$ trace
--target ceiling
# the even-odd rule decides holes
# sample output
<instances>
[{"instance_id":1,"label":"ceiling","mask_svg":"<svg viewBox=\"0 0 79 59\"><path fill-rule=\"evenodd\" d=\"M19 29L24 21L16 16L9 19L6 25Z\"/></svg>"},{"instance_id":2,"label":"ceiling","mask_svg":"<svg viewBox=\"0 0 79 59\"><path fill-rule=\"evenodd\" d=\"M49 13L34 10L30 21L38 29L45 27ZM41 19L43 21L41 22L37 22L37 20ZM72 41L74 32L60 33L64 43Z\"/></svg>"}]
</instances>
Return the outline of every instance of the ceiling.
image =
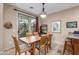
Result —
<instances>
[{"instance_id":1,"label":"ceiling","mask_svg":"<svg viewBox=\"0 0 79 59\"><path fill-rule=\"evenodd\" d=\"M46 14L49 14L57 12L70 8L77 6L79 6L79 3L47 3L46 2L45 7ZM22 9L28 11L33 14L38 15L40 15L42 11L42 4L40 3L11 3L9 4Z\"/></svg>"}]
</instances>

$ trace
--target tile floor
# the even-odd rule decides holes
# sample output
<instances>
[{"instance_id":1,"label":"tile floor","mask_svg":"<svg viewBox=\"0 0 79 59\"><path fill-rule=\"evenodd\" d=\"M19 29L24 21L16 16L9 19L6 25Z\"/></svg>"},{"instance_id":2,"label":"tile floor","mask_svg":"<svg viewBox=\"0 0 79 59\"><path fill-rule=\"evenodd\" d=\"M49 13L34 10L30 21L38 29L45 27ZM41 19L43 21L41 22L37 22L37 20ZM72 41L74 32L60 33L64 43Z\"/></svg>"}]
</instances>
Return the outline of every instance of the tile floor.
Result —
<instances>
[{"instance_id":1,"label":"tile floor","mask_svg":"<svg viewBox=\"0 0 79 59\"><path fill-rule=\"evenodd\" d=\"M47 54L48 55L62 55L63 47L64 46L58 43L55 43L53 40L52 49L49 50ZM15 49L10 49L6 51L0 51L0 55L15 55ZM37 51L36 49L35 55L39 55L38 49ZM27 55L31 55L28 53L27 51ZM44 53L41 53L41 55L44 55Z\"/></svg>"}]
</instances>

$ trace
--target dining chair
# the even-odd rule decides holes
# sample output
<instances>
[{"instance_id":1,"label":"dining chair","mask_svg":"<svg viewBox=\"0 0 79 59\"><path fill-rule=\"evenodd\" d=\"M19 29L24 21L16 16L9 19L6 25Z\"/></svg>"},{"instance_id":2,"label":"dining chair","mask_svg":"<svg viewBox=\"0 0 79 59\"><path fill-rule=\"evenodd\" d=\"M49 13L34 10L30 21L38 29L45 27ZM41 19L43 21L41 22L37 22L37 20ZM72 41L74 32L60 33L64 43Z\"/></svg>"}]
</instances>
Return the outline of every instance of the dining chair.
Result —
<instances>
[{"instance_id":1,"label":"dining chair","mask_svg":"<svg viewBox=\"0 0 79 59\"><path fill-rule=\"evenodd\" d=\"M26 32L26 37L28 37L32 36L32 32Z\"/></svg>"},{"instance_id":2,"label":"dining chair","mask_svg":"<svg viewBox=\"0 0 79 59\"><path fill-rule=\"evenodd\" d=\"M47 44L50 49L51 49L51 46L52 34L47 34L47 41L48 43Z\"/></svg>"},{"instance_id":3,"label":"dining chair","mask_svg":"<svg viewBox=\"0 0 79 59\"><path fill-rule=\"evenodd\" d=\"M41 39L39 43L36 47L39 51L39 55L41 51L41 49L44 49L45 53L46 56L47 50L47 37L45 36L41 36Z\"/></svg>"},{"instance_id":4,"label":"dining chair","mask_svg":"<svg viewBox=\"0 0 79 59\"><path fill-rule=\"evenodd\" d=\"M32 33L36 36L39 36L38 32L34 32Z\"/></svg>"},{"instance_id":5,"label":"dining chair","mask_svg":"<svg viewBox=\"0 0 79 59\"><path fill-rule=\"evenodd\" d=\"M63 52L63 56L65 54L73 54L73 51L72 42L70 38L67 38L67 40L65 40Z\"/></svg>"},{"instance_id":6,"label":"dining chair","mask_svg":"<svg viewBox=\"0 0 79 59\"><path fill-rule=\"evenodd\" d=\"M21 53L25 53L26 55L27 51L29 51L31 49L26 43L26 47L21 47L23 46L19 45L19 42L17 38L15 37L17 36L12 35L13 41L14 41L15 51L15 55L19 54L20 56Z\"/></svg>"}]
</instances>

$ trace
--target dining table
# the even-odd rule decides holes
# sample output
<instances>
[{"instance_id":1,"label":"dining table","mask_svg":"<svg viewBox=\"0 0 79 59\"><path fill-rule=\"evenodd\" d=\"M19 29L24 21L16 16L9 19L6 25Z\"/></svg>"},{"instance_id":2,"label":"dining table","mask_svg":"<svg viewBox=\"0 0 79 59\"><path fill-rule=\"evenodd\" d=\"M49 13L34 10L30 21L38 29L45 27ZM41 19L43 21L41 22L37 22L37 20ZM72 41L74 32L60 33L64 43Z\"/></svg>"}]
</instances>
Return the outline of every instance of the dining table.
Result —
<instances>
[{"instance_id":1,"label":"dining table","mask_svg":"<svg viewBox=\"0 0 79 59\"><path fill-rule=\"evenodd\" d=\"M35 48L36 44L34 43L39 42L40 42L41 38L40 36L32 36L28 37L23 37L19 38L19 39L27 44L31 44L31 51L32 49L31 55L34 55L35 53Z\"/></svg>"}]
</instances>

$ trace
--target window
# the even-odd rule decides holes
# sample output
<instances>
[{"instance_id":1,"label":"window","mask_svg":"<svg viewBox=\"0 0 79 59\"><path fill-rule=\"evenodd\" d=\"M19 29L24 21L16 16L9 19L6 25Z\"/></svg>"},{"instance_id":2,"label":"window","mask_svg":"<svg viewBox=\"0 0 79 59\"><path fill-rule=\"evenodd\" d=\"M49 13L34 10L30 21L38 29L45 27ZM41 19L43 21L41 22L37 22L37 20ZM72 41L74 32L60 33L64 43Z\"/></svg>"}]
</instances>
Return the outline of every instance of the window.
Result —
<instances>
[{"instance_id":1,"label":"window","mask_svg":"<svg viewBox=\"0 0 79 59\"><path fill-rule=\"evenodd\" d=\"M36 21L35 17L33 17L19 13L18 16L18 33L19 37L24 37L26 32L33 32L35 29L36 25Z\"/></svg>"}]
</instances>

